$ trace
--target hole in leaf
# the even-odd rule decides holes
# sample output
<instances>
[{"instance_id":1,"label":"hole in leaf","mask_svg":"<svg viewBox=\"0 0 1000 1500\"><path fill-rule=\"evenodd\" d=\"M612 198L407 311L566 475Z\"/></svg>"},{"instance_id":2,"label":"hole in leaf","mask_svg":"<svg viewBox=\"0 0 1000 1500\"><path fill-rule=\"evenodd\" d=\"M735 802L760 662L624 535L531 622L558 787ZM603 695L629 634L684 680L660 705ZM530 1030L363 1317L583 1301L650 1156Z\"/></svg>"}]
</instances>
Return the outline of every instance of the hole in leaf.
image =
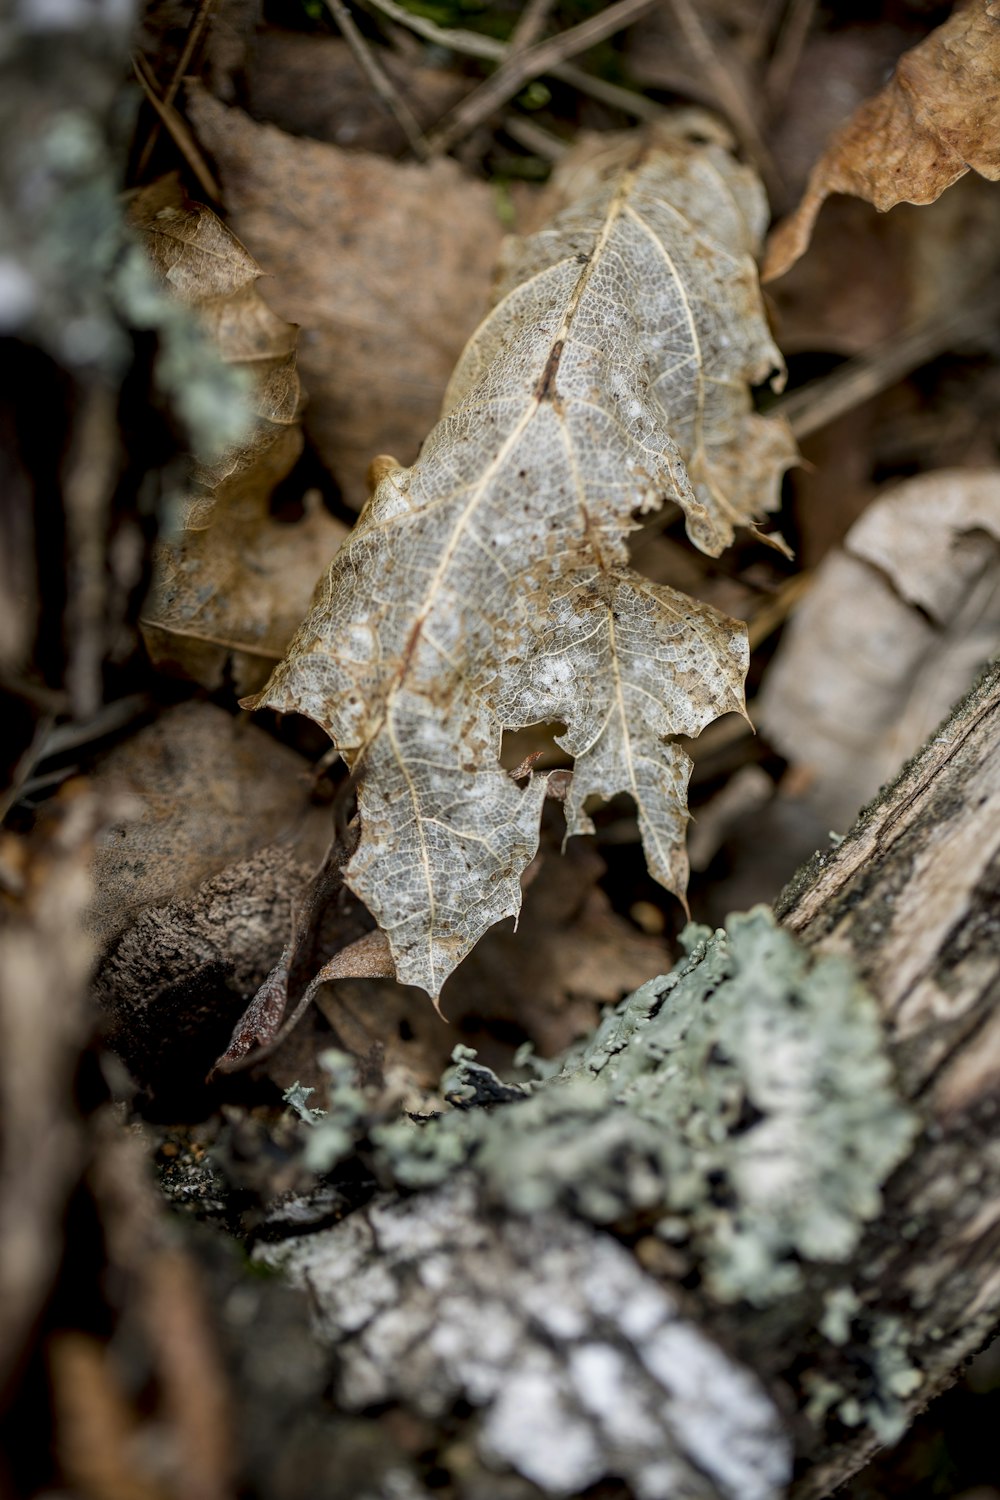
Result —
<instances>
[{"instance_id":1,"label":"hole in leaf","mask_svg":"<svg viewBox=\"0 0 1000 1500\"><path fill-rule=\"evenodd\" d=\"M529 767L533 771L572 766L572 758L555 743L556 737L566 732L567 725L563 722L556 721L538 723L518 729L504 731L500 757L501 767L508 772L518 769L532 756L539 756Z\"/></svg>"}]
</instances>

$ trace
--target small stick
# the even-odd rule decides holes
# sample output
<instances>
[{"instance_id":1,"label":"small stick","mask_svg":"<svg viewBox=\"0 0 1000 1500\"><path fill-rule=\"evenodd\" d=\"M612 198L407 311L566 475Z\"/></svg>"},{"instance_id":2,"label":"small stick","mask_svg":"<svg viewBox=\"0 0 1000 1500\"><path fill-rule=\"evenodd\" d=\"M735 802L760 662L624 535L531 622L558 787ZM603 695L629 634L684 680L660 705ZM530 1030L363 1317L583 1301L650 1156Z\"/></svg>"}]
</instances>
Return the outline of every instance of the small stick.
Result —
<instances>
[{"instance_id":1,"label":"small stick","mask_svg":"<svg viewBox=\"0 0 1000 1500\"><path fill-rule=\"evenodd\" d=\"M507 56L508 46L492 38L464 30L438 27L434 22L406 11L393 0L367 0L367 4L426 40L460 54L490 61L501 61ZM662 106L635 91L598 78L569 62L553 64L547 71L552 76L608 106L640 120L654 120L664 113Z\"/></svg>"},{"instance_id":2,"label":"small stick","mask_svg":"<svg viewBox=\"0 0 1000 1500\"><path fill-rule=\"evenodd\" d=\"M513 55L528 49L541 37L555 0L527 0L524 10L511 35L508 47L508 55Z\"/></svg>"},{"instance_id":3,"label":"small stick","mask_svg":"<svg viewBox=\"0 0 1000 1500\"><path fill-rule=\"evenodd\" d=\"M462 100L429 137L428 144L433 155L443 153L492 115L528 82L625 27L651 8L656 0L616 0L615 4L556 36L518 52L508 50L497 71Z\"/></svg>"},{"instance_id":4,"label":"small stick","mask_svg":"<svg viewBox=\"0 0 1000 1500\"><path fill-rule=\"evenodd\" d=\"M419 123L358 27L343 0L325 0L326 6L333 16L359 67L379 99L401 128L415 156L422 161L429 157L427 143Z\"/></svg>"},{"instance_id":5,"label":"small stick","mask_svg":"<svg viewBox=\"0 0 1000 1500\"><path fill-rule=\"evenodd\" d=\"M754 159L772 197L781 185L780 173L760 130L742 87L718 53L694 5L691 0L669 0L676 18L693 55L703 68L715 91L722 109L729 117L744 147Z\"/></svg>"},{"instance_id":6,"label":"small stick","mask_svg":"<svg viewBox=\"0 0 1000 1500\"><path fill-rule=\"evenodd\" d=\"M829 375L814 381L778 399L768 410L768 414L781 414L789 424L796 439L802 439L879 394L920 367L953 347L960 340L980 331L1000 307L1000 299L995 296L975 305L968 304L927 319L903 334L884 341L863 354L848 360Z\"/></svg>"},{"instance_id":7,"label":"small stick","mask_svg":"<svg viewBox=\"0 0 1000 1500\"><path fill-rule=\"evenodd\" d=\"M168 105L159 98L144 58L137 54L133 58L134 71L150 103L159 116L178 149L187 161L206 196L215 203L222 203L221 191L203 156L187 123L173 105Z\"/></svg>"},{"instance_id":8,"label":"small stick","mask_svg":"<svg viewBox=\"0 0 1000 1500\"><path fill-rule=\"evenodd\" d=\"M208 19L215 0L201 0L189 26L184 46L162 99L165 105L172 105L184 76L187 71ZM136 168L136 177L140 180L159 137L162 121L157 117L147 138Z\"/></svg>"},{"instance_id":9,"label":"small stick","mask_svg":"<svg viewBox=\"0 0 1000 1500\"><path fill-rule=\"evenodd\" d=\"M521 116L509 115L504 118L503 125L504 131L517 143L544 160L558 162L570 148L570 144L534 122Z\"/></svg>"},{"instance_id":10,"label":"small stick","mask_svg":"<svg viewBox=\"0 0 1000 1500\"><path fill-rule=\"evenodd\" d=\"M775 114L783 106L800 60L815 14L817 0L789 0L789 5L777 37L773 54L765 75L764 94L770 113Z\"/></svg>"}]
</instances>

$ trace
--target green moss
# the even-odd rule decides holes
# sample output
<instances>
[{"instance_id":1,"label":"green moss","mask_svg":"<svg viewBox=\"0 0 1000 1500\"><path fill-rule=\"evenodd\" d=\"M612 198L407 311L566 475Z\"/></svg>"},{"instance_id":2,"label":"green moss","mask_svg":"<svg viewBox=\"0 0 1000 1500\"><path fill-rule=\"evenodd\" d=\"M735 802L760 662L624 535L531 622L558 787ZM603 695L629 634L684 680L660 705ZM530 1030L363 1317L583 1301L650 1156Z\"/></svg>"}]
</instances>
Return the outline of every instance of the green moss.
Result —
<instances>
[{"instance_id":1,"label":"green moss","mask_svg":"<svg viewBox=\"0 0 1000 1500\"><path fill-rule=\"evenodd\" d=\"M762 908L730 919L725 932L689 927L684 936L689 955L668 975L643 986L608 1015L592 1039L568 1053L552 1077L520 1087L483 1085L485 1071L463 1048L447 1078L446 1095L463 1105L506 1100L498 1106L455 1108L434 1117L373 1126L368 1133L382 1174L411 1190L439 1183L460 1166L471 1166L488 1197L515 1213L532 1214L559 1204L597 1224L626 1227L640 1221L688 1252L718 1298L768 1304L800 1285L802 1261L844 1261L880 1207L880 1186L911 1145L916 1121L896 1096L874 1003L844 960L808 953Z\"/></svg>"}]
</instances>

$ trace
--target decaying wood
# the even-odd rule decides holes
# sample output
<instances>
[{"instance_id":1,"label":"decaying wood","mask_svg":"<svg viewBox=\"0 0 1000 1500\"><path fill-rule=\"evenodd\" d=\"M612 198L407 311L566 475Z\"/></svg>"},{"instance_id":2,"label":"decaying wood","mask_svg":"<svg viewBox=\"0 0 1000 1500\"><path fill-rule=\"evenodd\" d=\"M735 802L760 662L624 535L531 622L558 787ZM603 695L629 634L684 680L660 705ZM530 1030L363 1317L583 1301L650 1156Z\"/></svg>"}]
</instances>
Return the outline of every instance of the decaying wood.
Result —
<instances>
[{"instance_id":1,"label":"decaying wood","mask_svg":"<svg viewBox=\"0 0 1000 1500\"><path fill-rule=\"evenodd\" d=\"M1000 1318L1000 1132L997 1125L1000 1047L1000 666L995 663L884 795L871 805L835 852L817 857L779 907L784 923L817 950L848 954L877 996L903 1089L923 1115L925 1130L917 1148L888 1186L885 1213L858 1257L867 1307L891 1309L905 1327L910 1359L924 1377L905 1405L912 1416L951 1381L960 1362L981 1348ZM852 1472L876 1444L867 1433L848 1443L818 1451L814 1468L798 1492L803 1497L825 1495Z\"/></svg>"},{"instance_id":2,"label":"decaying wood","mask_svg":"<svg viewBox=\"0 0 1000 1500\"><path fill-rule=\"evenodd\" d=\"M733 1301L708 1275L693 1275L682 1242L644 1229L641 1211L612 1238L590 1186L576 1202L536 1180L506 1185L508 1208L494 1190L509 1165L489 1156L490 1129L540 1096L487 1115L478 1155L415 1197L387 1191L334 1228L301 1235L264 1255L285 1264L312 1295L319 1337L339 1350L339 1400L350 1409L388 1401L435 1423L454 1420L455 1401L469 1403L464 1434L475 1461L504 1470L504 1496L570 1495L603 1478L610 1494L643 1498L780 1496L790 1490L801 1500L829 1494L881 1443L892 1440L989 1335L1000 1313L1000 1275L996 1268L1000 1157L995 1090L1000 1073L1000 946L997 942L1000 843L1000 665L995 665L836 849L817 855L780 902L781 921L823 963L833 954L850 956L877 998L898 1087L916 1121L912 1149L884 1187L882 1206L850 1257L837 1265L803 1256L784 1297ZM601 1133L622 1128L623 1114L598 1110L583 1127L580 1100L567 1107L560 1170L586 1184L588 1153L601 1152ZM643 1156L627 1129L605 1160L618 1161L624 1197L640 1202ZM604 1046L620 1071L657 1033L619 1024L618 1040Z\"/></svg>"}]
</instances>

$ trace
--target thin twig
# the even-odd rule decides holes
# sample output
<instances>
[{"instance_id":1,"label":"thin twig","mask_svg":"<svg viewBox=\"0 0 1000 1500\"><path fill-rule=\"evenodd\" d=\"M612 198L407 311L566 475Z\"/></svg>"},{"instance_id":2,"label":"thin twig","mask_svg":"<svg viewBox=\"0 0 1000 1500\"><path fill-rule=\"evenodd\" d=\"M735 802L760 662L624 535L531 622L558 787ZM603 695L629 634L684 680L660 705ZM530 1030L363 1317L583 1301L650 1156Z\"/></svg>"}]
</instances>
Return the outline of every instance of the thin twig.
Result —
<instances>
[{"instance_id":1,"label":"thin twig","mask_svg":"<svg viewBox=\"0 0 1000 1500\"><path fill-rule=\"evenodd\" d=\"M426 160L429 154L426 141L421 126L357 26L343 0L324 0L360 69L383 105L401 128L415 156L421 160Z\"/></svg>"},{"instance_id":2,"label":"thin twig","mask_svg":"<svg viewBox=\"0 0 1000 1500\"><path fill-rule=\"evenodd\" d=\"M769 56L772 50L773 39L777 32L780 18L786 7L786 0L761 0L755 19L750 40L751 53L755 62L760 63L764 57Z\"/></svg>"},{"instance_id":3,"label":"thin twig","mask_svg":"<svg viewBox=\"0 0 1000 1500\"><path fill-rule=\"evenodd\" d=\"M541 36L556 0L527 0L525 7L511 35L508 50L509 55L517 54L531 47Z\"/></svg>"},{"instance_id":4,"label":"thin twig","mask_svg":"<svg viewBox=\"0 0 1000 1500\"><path fill-rule=\"evenodd\" d=\"M188 124L173 106L165 104L157 95L155 85L144 58L137 54L133 58L134 71L150 103L159 116L178 149L185 158L207 197L216 203L221 203L221 191L197 144Z\"/></svg>"},{"instance_id":5,"label":"thin twig","mask_svg":"<svg viewBox=\"0 0 1000 1500\"><path fill-rule=\"evenodd\" d=\"M181 82L187 71L200 40L215 0L200 0L189 27L184 46L174 69L163 97L163 103L168 106L173 104ZM162 123L159 116L151 128L136 168L136 178L140 180L158 140Z\"/></svg>"},{"instance_id":6,"label":"thin twig","mask_svg":"<svg viewBox=\"0 0 1000 1500\"><path fill-rule=\"evenodd\" d=\"M515 142L542 159L553 163L559 161L570 148L570 143L561 139L535 122L522 116L508 115L503 119L503 129Z\"/></svg>"},{"instance_id":7,"label":"thin twig","mask_svg":"<svg viewBox=\"0 0 1000 1500\"><path fill-rule=\"evenodd\" d=\"M761 604L748 621L748 642L751 652L755 651L785 620L812 586L814 576L808 572L800 572L785 581L776 594Z\"/></svg>"},{"instance_id":8,"label":"thin twig","mask_svg":"<svg viewBox=\"0 0 1000 1500\"><path fill-rule=\"evenodd\" d=\"M778 413L787 420L796 439L802 439L867 401L983 328L1000 309L1000 297L995 295L974 305L967 304L929 318L902 335L898 335L847 361L832 373L778 399L767 414Z\"/></svg>"},{"instance_id":9,"label":"thin twig","mask_svg":"<svg viewBox=\"0 0 1000 1500\"><path fill-rule=\"evenodd\" d=\"M462 55L488 61L502 62L507 55L507 46L493 38L465 30L441 27L426 18L409 12L393 0L365 0L369 6L429 42ZM653 120L664 114L662 107L643 95L591 75L581 68L569 62L562 62L545 69L549 75L608 106L636 119Z\"/></svg>"},{"instance_id":10,"label":"thin twig","mask_svg":"<svg viewBox=\"0 0 1000 1500\"><path fill-rule=\"evenodd\" d=\"M603 104L641 121L646 122L662 118L665 112L662 105L640 93L600 78L571 63L562 63L548 70L552 76Z\"/></svg>"},{"instance_id":11,"label":"thin twig","mask_svg":"<svg viewBox=\"0 0 1000 1500\"><path fill-rule=\"evenodd\" d=\"M656 0L617 0L612 5L576 26L516 53L509 51L496 71L461 101L429 137L428 144L433 154L446 152L460 139L488 119L528 82L620 30L652 8Z\"/></svg>"},{"instance_id":12,"label":"thin twig","mask_svg":"<svg viewBox=\"0 0 1000 1500\"><path fill-rule=\"evenodd\" d=\"M671 7L692 55L703 69L716 94L720 107L728 117L745 150L751 155L772 197L781 187L781 178L776 163L762 135L744 89L716 48L691 0L670 0Z\"/></svg>"},{"instance_id":13,"label":"thin twig","mask_svg":"<svg viewBox=\"0 0 1000 1500\"><path fill-rule=\"evenodd\" d=\"M801 57L815 14L817 0L790 0L777 37L772 57L765 76L764 95L770 112L775 115L784 104Z\"/></svg>"}]
</instances>

